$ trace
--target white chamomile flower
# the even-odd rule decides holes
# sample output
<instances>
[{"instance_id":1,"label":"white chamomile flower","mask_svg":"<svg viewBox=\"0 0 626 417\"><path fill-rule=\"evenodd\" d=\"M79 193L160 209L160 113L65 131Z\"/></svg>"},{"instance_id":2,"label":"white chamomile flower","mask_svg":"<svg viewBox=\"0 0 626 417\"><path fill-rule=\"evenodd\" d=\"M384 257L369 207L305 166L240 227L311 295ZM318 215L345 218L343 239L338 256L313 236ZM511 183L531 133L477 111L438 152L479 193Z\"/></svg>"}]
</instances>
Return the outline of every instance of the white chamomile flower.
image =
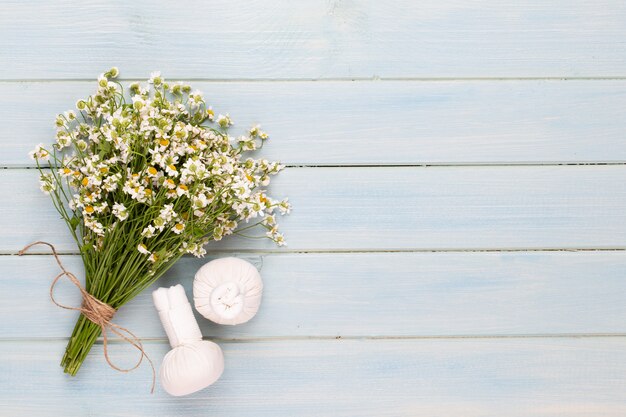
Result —
<instances>
[{"instance_id":1,"label":"white chamomile flower","mask_svg":"<svg viewBox=\"0 0 626 417\"><path fill-rule=\"evenodd\" d=\"M48 173L45 173L40 175L40 187L41 191L48 195L52 192L56 190L56 183L52 174Z\"/></svg>"},{"instance_id":2,"label":"white chamomile flower","mask_svg":"<svg viewBox=\"0 0 626 417\"><path fill-rule=\"evenodd\" d=\"M256 124L251 127L248 132L251 138L252 137L257 137L260 131L260 125Z\"/></svg>"},{"instance_id":3,"label":"white chamomile flower","mask_svg":"<svg viewBox=\"0 0 626 417\"><path fill-rule=\"evenodd\" d=\"M176 193L178 196L189 195L189 188L184 184L179 184L177 188L176 189Z\"/></svg>"},{"instance_id":4,"label":"white chamomile flower","mask_svg":"<svg viewBox=\"0 0 626 417\"><path fill-rule=\"evenodd\" d=\"M179 82L173 83L170 87L172 94L177 95L181 95L182 93L182 84Z\"/></svg>"},{"instance_id":5,"label":"white chamomile flower","mask_svg":"<svg viewBox=\"0 0 626 417\"><path fill-rule=\"evenodd\" d=\"M98 204L94 206L94 209L95 213L102 213L106 211L108 207L108 203L107 202L103 202L100 204Z\"/></svg>"},{"instance_id":6,"label":"white chamomile flower","mask_svg":"<svg viewBox=\"0 0 626 417\"><path fill-rule=\"evenodd\" d=\"M208 176L208 173L205 164L198 159L189 159L183 164L183 168L181 172L181 182L188 183L194 180L202 180Z\"/></svg>"},{"instance_id":7,"label":"white chamomile flower","mask_svg":"<svg viewBox=\"0 0 626 417\"><path fill-rule=\"evenodd\" d=\"M217 123L223 128L227 128L230 126L235 125L228 114L225 115L219 114L217 119Z\"/></svg>"},{"instance_id":8,"label":"white chamomile flower","mask_svg":"<svg viewBox=\"0 0 626 417\"><path fill-rule=\"evenodd\" d=\"M183 223L177 223L172 227L172 231L176 234L181 234L184 230L185 228L185 224Z\"/></svg>"},{"instance_id":9,"label":"white chamomile flower","mask_svg":"<svg viewBox=\"0 0 626 417\"><path fill-rule=\"evenodd\" d=\"M286 244L284 237L281 233L275 233L272 238L273 241L279 246L285 246Z\"/></svg>"},{"instance_id":10,"label":"white chamomile flower","mask_svg":"<svg viewBox=\"0 0 626 417\"><path fill-rule=\"evenodd\" d=\"M240 136L237 140L244 151L249 151L256 150L257 148L257 142L253 139L255 138L244 136Z\"/></svg>"},{"instance_id":11,"label":"white chamomile flower","mask_svg":"<svg viewBox=\"0 0 626 417\"><path fill-rule=\"evenodd\" d=\"M95 213L95 209L94 206L89 204L90 205L85 205L83 209L83 216L89 216Z\"/></svg>"},{"instance_id":12,"label":"white chamomile flower","mask_svg":"<svg viewBox=\"0 0 626 417\"><path fill-rule=\"evenodd\" d=\"M123 221L127 219L129 214L128 213L127 209L124 205L124 204L119 203L115 203L112 208L112 213L121 221Z\"/></svg>"},{"instance_id":13,"label":"white chamomile flower","mask_svg":"<svg viewBox=\"0 0 626 417\"><path fill-rule=\"evenodd\" d=\"M200 104L204 102L203 96L201 92L197 90L196 90L189 94L189 104L193 107L191 108L196 108L201 105Z\"/></svg>"},{"instance_id":14,"label":"white chamomile flower","mask_svg":"<svg viewBox=\"0 0 626 417\"><path fill-rule=\"evenodd\" d=\"M149 261L153 263L157 262L158 261L158 257L155 253L151 253L149 257L148 258Z\"/></svg>"},{"instance_id":15,"label":"white chamomile flower","mask_svg":"<svg viewBox=\"0 0 626 417\"><path fill-rule=\"evenodd\" d=\"M58 129L65 129L66 127L66 122L63 116L62 115L58 115L55 120L55 125L57 128Z\"/></svg>"},{"instance_id":16,"label":"white chamomile flower","mask_svg":"<svg viewBox=\"0 0 626 417\"><path fill-rule=\"evenodd\" d=\"M281 215L289 214L291 211L291 205L288 201L288 198L285 199L279 203L278 208L280 212Z\"/></svg>"},{"instance_id":17,"label":"white chamomile flower","mask_svg":"<svg viewBox=\"0 0 626 417\"><path fill-rule=\"evenodd\" d=\"M145 244L141 243L139 245L138 243L137 250L142 254L143 254L147 255L151 253L147 248Z\"/></svg>"},{"instance_id":18,"label":"white chamomile flower","mask_svg":"<svg viewBox=\"0 0 626 417\"><path fill-rule=\"evenodd\" d=\"M98 76L98 84L100 88L104 88L108 87L108 80L104 73Z\"/></svg>"},{"instance_id":19,"label":"white chamomile flower","mask_svg":"<svg viewBox=\"0 0 626 417\"><path fill-rule=\"evenodd\" d=\"M166 164L165 170L168 176L176 177L180 174L179 173L176 166L173 164L168 164L167 166Z\"/></svg>"},{"instance_id":20,"label":"white chamomile flower","mask_svg":"<svg viewBox=\"0 0 626 417\"><path fill-rule=\"evenodd\" d=\"M191 252L192 254L193 255L199 258L204 257L206 254L207 253L203 246L198 246L195 251Z\"/></svg>"},{"instance_id":21,"label":"white chamomile flower","mask_svg":"<svg viewBox=\"0 0 626 417\"><path fill-rule=\"evenodd\" d=\"M154 85L154 86L158 86L162 84L163 80L161 76L161 75L160 71L156 71L151 73L150 78L148 82Z\"/></svg>"},{"instance_id":22,"label":"white chamomile flower","mask_svg":"<svg viewBox=\"0 0 626 417\"><path fill-rule=\"evenodd\" d=\"M205 208L209 203L209 201L206 195L202 193L195 195L192 200L193 202L193 206L198 209Z\"/></svg>"},{"instance_id":23,"label":"white chamomile flower","mask_svg":"<svg viewBox=\"0 0 626 417\"><path fill-rule=\"evenodd\" d=\"M186 252L191 254L197 257L203 257L206 253L206 249L205 251L202 245L203 244L194 243L190 243L184 242L183 244L183 248Z\"/></svg>"},{"instance_id":24,"label":"white chamomile flower","mask_svg":"<svg viewBox=\"0 0 626 417\"><path fill-rule=\"evenodd\" d=\"M153 227L160 232L164 230L167 223L162 217L156 217L153 222L154 226Z\"/></svg>"},{"instance_id":25,"label":"white chamomile flower","mask_svg":"<svg viewBox=\"0 0 626 417\"><path fill-rule=\"evenodd\" d=\"M105 178L102 182L102 186L106 191L111 192L115 191L118 187L120 181L122 177L120 173L116 173L118 174L111 175Z\"/></svg>"},{"instance_id":26,"label":"white chamomile flower","mask_svg":"<svg viewBox=\"0 0 626 417\"><path fill-rule=\"evenodd\" d=\"M165 204L163 208L160 212L159 214L159 218L162 218L165 222L169 222L175 218L176 216L177 218L177 214L173 209L173 204Z\"/></svg>"},{"instance_id":27,"label":"white chamomile flower","mask_svg":"<svg viewBox=\"0 0 626 417\"><path fill-rule=\"evenodd\" d=\"M58 132L60 133L57 137L57 142L56 140L57 148L59 150L67 147L70 146L71 142L71 138L66 134L60 134L65 132Z\"/></svg>"},{"instance_id":28,"label":"white chamomile flower","mask_svg":"<svg viewBox=\"0 0 626 417\"><path fill-rule=\"evenodd\" d=\"M214 115L215 115L214 111L210 105L206 110L206 116L209 121L213 122L214 120Z\"/></svg>"},{"instance_id":29,"label":"white chamomile flower","mask_svg":"<svg viewBox=\"0 0 626 417\"><path fill-rule=\"evenodd\" d=\"M153 178L157 176L159 172L154 166L149 166L146 171L147 176Z\"/></svg>"},{"instance_id":30,"label":"white chamomile flower","mask_svg":"<svg viewBox=\"0 0 626 417\"><path fill-rule=\"evenodd\" d=\"M170 144L171 143L170 140L169 140L165 138L161 138L158 142L159 146L158 150L161 152L165 152Z\"/></svg>"},{"instance_id":31,"label":"white chamomile flower","mask_svg":"<svg viewBox=\"0 0 626 417\"><path fill-rule=\"evenodd\" d=\"M104 236L105 232L104 226L99 222L96 220L92 219L89 217L85 217L83 220L86 227L92 231L97 235L100 236Z\"/></svg>"},{"instance_id":32,"label":"white chamomile flower","mask_svg":"<svg viewBox=\"0 0 626 417\"><path fill-rule=\"evenodd\" d=\"M35 149L29 152L29 155L31 159L36 160L48 161L50 156L49 152L47 151L42 143L39 143L35 148Z\"/></svg>"},{"instance_id":33,"label":"white chamomile flower","mask_svg":"<svg viewBox=\"0 0 626 417\"><path fill-rule=\"evenodd\" d=\"M84 140L81 139L76 142L76 146L81 152L85 152L87 148L88 145L87 144Z\"/></svg>"},{"instance_id":34,"label":"white chamomile flower","mask_svg":"<svg viewBox=\"0 0 626 417\"><path fill-rule=\"evenodd\" d=\"M146 238L149 238L154 236L156 231L155 227L151 225L149 225L142 231L141 235Z\"/></svg>"},{"instance_id":35,"label":"white chamomile flower","mask_svg":"<svg viewBox=\"0 0 626 417\"><path fill-rule=\"evenodd\" d=\"M172 179L170 178L166 178L165 180L164 178L163 184L165 187L171 190L173 190L177 188L177 186L176 182Z\"/></svg>"},{"instance_id":36,"label":"white chamomile flower","mask_svg":"<svg viewBox=\"0 0 626 417\"><path fill-rule=\"evenodd\" d=\"M58 170L60 176L64 178L70 177L73 173L74 171L66 166Z\"/></svg>"},{"instance_id":37,"label":"white chamomile flower","mask_svg":"<svg viewBox=\"0 0 626 417\"><path fill-rule=\"evenodd\" d=\"M132 97L133 107L134 109L138 111L142 110L146 106L146 102L143 97L140 96L140 95L136 95Z\"/></svg>"}]
</instances>

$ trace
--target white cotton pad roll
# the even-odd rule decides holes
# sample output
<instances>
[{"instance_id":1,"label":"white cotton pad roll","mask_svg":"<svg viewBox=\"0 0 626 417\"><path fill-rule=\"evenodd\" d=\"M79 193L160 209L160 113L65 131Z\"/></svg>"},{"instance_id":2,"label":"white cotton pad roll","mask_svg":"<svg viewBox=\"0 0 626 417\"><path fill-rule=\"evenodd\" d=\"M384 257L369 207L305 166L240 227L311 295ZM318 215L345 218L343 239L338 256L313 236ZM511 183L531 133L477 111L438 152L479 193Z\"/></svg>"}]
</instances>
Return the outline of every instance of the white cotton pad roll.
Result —
<instances>
[{"instance_id":1,"label":"white cotton pad roll","mask_svg":"<svg viewBox=\"0 0 626 417\"><path fill-rule=\"evenodd\" d=\"M153 292L153 301L169 340L172 350L166 354L159 372L161 384L170 395L177 396L187 395L202 389L212 384L220 378L224 368L224 359L222 351L218 345L209 341L203 341L201 332L193 314L191 306L181 285L177 285L169 288L159 288Z\"/></svg>"},{"instance_id":2,"label":"white cotton pad roll","mask_svg":"<svg viewBox=\"0 0 626 417\"><path fill-rule=\"evenodd\" d=\"M235 325L247 322L257 313L261 302L263 285L259 272L251 263L238 258L228 257L215 260L206 264L197 271L193 284L194 302L196 310L209 320L219 324Z\"/></svg>"}]
</instances>

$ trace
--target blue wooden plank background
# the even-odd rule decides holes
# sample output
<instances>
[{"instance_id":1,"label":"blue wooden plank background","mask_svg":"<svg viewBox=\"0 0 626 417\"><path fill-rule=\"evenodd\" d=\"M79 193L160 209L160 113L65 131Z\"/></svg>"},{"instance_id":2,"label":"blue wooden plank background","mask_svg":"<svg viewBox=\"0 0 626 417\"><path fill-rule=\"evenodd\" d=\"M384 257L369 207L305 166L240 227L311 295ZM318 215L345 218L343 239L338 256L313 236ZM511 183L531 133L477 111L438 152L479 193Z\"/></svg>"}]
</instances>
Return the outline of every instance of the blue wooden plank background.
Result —
<instances>
[{"instance_id":1,"label":"blue wooden plank background","mask_svg":"<svg viewBox=\"0 0 626 417\"><path fill-rule=\"evenodd\" d=\"M451 416L625 416L626 410L626 117L626 7L622 1L415 1L266 0L244 1L2 1L0 5L0 224L0 416ZM272 186L274 194L289 195L296 208L283 224L290 246L279 250L268 244L235 239L210 245L208 259L183 258L159 284L182 283L189 291L194 271L206 260L225 255L243 256L259 268L267 286L260 315L241 327L219 327L199 318L203 334L223 345L227 370L217 385L186 398L171 398L159 388L151 397L149 369L119 375L105 364L99 342L76 379L67 377L57 365L76 315L52 306L47 293L57 267L45 249L23 257L14 256L23 245L39 238L57 243L72 271L82 272L77 253L47 198L39 193L33 166L25 153L37 143L53 141L53 117L93 90L95 76L116 64L125 83L160 69L166 78L192 81L218 111L229 112L240 127L259 121L272 135L262 155L283 160L289 167ZM148 352L159 362L169 347L147 292L119 310L118 320L146 340ZM135 352L116 340L110 350L116 360L131 362ZM68 303L79 302L73 287L60 285L58 296Z\"/></svg>"}]
</instances>

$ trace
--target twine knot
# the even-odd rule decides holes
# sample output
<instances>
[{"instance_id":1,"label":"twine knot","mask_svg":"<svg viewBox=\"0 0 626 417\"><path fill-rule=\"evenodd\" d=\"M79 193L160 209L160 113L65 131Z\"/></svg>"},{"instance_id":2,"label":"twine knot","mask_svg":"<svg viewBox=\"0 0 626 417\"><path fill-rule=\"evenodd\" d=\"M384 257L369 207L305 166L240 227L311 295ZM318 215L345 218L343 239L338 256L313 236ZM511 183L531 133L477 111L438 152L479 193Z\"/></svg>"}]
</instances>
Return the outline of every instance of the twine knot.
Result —
<instances>
[{"instance_id":1,"label":"twine knot","mask_svg":"<svg viewBox=\"0 0 626 417\"><path fill-rule=\"evenodd\" d=\"M111 321L116 312L114 308L92 296L92 295L87 293L87 296L83 296L83 301L81 307L82 314L91 321L101 326Z\"/></svg>"},{"instance_id":2,"label":"twine knot","mask_svg":"<svg viewBox=\"0 0 626 417\"><path fill-rule=\"evenodd\" d=\"M59 307L70 310L75 310L81 312L86 318L100 327L102 332L104 356L110 367L121 372L129 372L139 367L142 363L144 356L148 361L152 369L152 382L151 393L154 392L156 378L156 374L154 364L145 351L139 338L129 330L116 324L111 321L116 312L116 309L95 297L86 290L74 274L66 270L61 261L53 245L43 241L37 241L26 246L17 253L20 257L29 249L33 246L42 244L49 246L58 265L62 272L57 275L53 280L50 289L50 296L53 303ZM133 367L127 368L121 368L112 363L108 354L108 345L107 330L111 331L129 343L141 353L137 363ZM79 290L83 300L80 307L74 307L61 304L54 299L54 289L57 283L62 277L67 277Z\"/></svg>"}]
</instances>

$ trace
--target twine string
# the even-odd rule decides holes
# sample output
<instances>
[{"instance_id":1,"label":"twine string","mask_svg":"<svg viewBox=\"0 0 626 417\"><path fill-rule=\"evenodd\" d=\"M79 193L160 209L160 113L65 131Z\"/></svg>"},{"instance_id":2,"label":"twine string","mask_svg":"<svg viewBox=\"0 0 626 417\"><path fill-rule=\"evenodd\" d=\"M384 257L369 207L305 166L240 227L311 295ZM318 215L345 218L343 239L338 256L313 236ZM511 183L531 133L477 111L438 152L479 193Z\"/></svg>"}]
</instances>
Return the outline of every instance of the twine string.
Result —
<instances>
[{"instance_id":1,"label":"twine string","mask_svg":"<svg viewBox=\"0 0 626 417\"><path fill-rule=\"evenodd\" d=\"M151 393L154 392L156 377L156 371L153 363L145 351L141 341L136 335L126 328L113 323L112 320L116 312L114 308L93 296L82 286L80 282L74 274L66 270L60 259L54 246L47 242L41 241L37 241L26 246L17 253L21 257L27 250L36 245L45 245L49 246L56 261L62 272L57 275L53 280L50 289L50 298L55 305L64 309L78 311L82 314L89 320L100 327L103 335L103 348L105 358L110 367L120 372L129 372L139 367L145 357L152 369L152 382ZM108 344L107 331L110 331L129 343L140 352L140 356L136 364L129 368L121 368L114 364L111 360L108 353ZM81 307L68 306L57 302L54 296L54 289L59 280L66 276L80 291L82 298L82 302Z\"/></svg>"}]
</instances>

